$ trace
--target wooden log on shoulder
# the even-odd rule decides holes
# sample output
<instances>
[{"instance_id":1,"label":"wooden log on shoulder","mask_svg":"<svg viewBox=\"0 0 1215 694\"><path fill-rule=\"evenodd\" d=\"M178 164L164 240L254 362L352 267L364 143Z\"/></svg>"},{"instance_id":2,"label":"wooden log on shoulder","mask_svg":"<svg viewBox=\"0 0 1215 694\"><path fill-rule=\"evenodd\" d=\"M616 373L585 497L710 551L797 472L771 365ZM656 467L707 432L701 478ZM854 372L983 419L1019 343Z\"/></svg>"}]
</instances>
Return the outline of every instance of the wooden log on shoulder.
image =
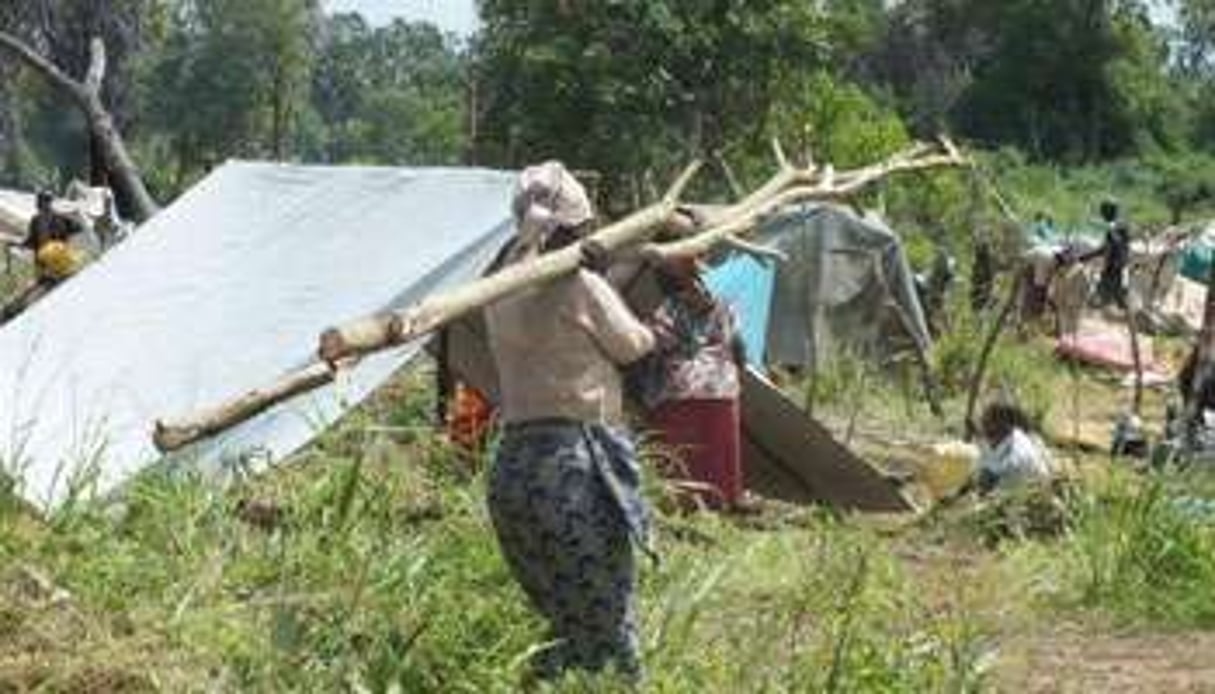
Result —
<instances>
[{"instance_id":1,"label":"wooden log on shoulder","mask_svg":"<svg viewBox=\"0 0 1215 694\"><path fill-rule=\"evenodd\" d=\"M321 334L318 355L321 360L330 363L401 344L427 334L449 322L525 288L546 283L576 271L582 263L583 249L576 245L543 255L529 261L508 266L482 279L427 298L401 311L359 319L345 325L327 329ZM607 251L614 251L643 239L670 222L677 213L680 196L701 165L697 162L687 168L660 201L594 233L589 239Z\"/></svg>"}]
</instances>

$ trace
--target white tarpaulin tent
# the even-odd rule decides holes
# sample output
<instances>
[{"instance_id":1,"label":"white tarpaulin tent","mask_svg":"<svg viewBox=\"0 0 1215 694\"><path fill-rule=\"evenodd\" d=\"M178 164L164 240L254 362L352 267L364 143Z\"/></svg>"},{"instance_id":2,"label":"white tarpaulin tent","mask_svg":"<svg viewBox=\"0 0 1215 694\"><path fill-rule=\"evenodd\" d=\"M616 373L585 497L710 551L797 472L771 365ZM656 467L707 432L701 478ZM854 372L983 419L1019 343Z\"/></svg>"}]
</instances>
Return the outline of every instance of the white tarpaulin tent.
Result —
<instances>
[{"instance_id":1,"label":"white tarpaulin tent","mask_svg":"<svg viewBox=\"0 0 1215 694\"><path fill-rule=\"evenodd\" d=\"M25 499L43 508L54 506L75 490L103 494L160 458L149 437L154 420L208 406L258 386L309 361L320 329L348 319L412 302L437 289L467 281L485 269L512 232L509 216L513 174L484 170L284 166L229 162L139 229L133 237L0 330L0 463ZM420 345L412 345L368 358L338 383L276 407L217 438L185 450L172 462L214 473L257 452L259 460L279 459L307 442L416 354Z\"/></svg>"}]
</instances>

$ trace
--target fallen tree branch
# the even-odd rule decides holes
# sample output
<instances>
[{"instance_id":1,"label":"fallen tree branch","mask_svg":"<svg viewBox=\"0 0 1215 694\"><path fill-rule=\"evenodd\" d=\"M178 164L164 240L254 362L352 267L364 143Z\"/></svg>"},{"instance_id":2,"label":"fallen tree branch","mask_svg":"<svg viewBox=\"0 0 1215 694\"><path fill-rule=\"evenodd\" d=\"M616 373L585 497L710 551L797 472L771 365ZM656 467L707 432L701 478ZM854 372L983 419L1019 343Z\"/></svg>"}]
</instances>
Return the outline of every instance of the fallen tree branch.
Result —
<instances>
[{"instance_id":1,"label":"fallen tree branch","mask_svg":"<svg viewBox=\"0 0 1215 694\"><path fill-rule=\"evenodd\" d=\"M773 180L784 183L782 191L768 194L765 199L753 200L754 196L739 204L742 208L717 225L683 240L665 244L651 244L642 254L655 259L666 259L704 255L728 239L746 233L755 227L763 217L790 205L814 201L840 200L850 198L874 183L892 174L944 167L965 166L969 163L946 137L941 139L941 153L931 154L931 146L917 144L881 163L835 176L826 173L821 181L801 185L801 181L816 175L808 170L783 169Z\"/></svg>"},{"instance_id":2,"label":"fallen tree branch","mask_svg":"<svg viewBox=\"0 0 1215 694\"><path fill-rule=\"evenodd\" d=\"M0 30L0 47L6 49L57 87L69 93L74 100L81 101L87 98L86 87L70 77L50 61L15 36L5 31Z\"/></svg>"},{"instance_id":3,"label":"fallen tree branch","mask_svg":"<svg viewBox=\"0 0 1215 694\"><path fill-rule=\"evenodd\" d=\"M332 374L324 375L339 363L348 364L367 354L415 340L471 312L530 286L540 285L576 271L581 264L582 248L573 246L506 267L482 279L430 297L401 310L360 319L322 332L316 354L320 361L284 377L268 388L255 390L225 404L178 419L156 421L153 441L162 452L177 450L197 440L226 430L282 401L331 381ZM778 142L773 144L779 170L762 186L733 205L714 212L698 224L680 205L680 198L699 168L699 161L688 167L658 202L596 232L589 239L612 253L641 246L646 257L705 253L720 243L728 243L751 230L760 219L785 205L814 199L837 199L850 196L892 173L966 164L949 141L943 140L938 154L931 145L918 144L878 164L833 176L813 166L798 169L788 163ZM690 239L657 246L645 242L664 227L692 234Z\"/></svg>"}]
</instances>

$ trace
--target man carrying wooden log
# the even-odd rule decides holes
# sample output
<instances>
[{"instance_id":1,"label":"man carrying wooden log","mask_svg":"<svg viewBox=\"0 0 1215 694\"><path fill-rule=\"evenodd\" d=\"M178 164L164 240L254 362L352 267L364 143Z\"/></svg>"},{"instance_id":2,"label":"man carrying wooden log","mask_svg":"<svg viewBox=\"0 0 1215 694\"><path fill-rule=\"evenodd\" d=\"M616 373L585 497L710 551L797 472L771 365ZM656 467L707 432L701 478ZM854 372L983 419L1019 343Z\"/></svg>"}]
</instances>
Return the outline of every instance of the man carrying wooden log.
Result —
<instances>
[{"instance_id":1,"label":"man carrying wooden log","mask_svg":"<svg viewBox=\"0 0 1215 694\"><path fill-rule=\"evenodd\" d=\"M537 656L532 674L546 680L572 668L598 671L610 667L631 678L640 677L634 542L645 547L647 511L640 489L640 472L634 445L625 427L620 366L636 361L652 350L655 338L602 276L585 265L601 266L600 253L590 253L581 270L550 283L532 287L496 301L485 310L489 342L498 371L503 432L490 477L488 507L504 557L533 604L548 620L555 644ZM582 240L593 220L592 208L583 187L559 162L549 162L522 172L513 210L518 232L511 262L524 262Z\"/></svg>"}]
</instances>

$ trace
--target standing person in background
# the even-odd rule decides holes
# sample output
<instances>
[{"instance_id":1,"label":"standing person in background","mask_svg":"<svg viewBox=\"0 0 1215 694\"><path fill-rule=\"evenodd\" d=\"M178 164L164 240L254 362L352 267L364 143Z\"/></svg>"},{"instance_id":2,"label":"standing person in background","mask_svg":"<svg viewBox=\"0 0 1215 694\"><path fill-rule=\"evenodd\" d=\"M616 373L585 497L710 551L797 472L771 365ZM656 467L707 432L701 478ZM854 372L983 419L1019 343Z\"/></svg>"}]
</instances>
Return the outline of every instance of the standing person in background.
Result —
<instances>
[{"instance_id":1,"label":"standing person in background","mask_svg":"<svg viewBox=\"0 0 1215 694\"><path fill-rule=\"evenodd\" d=\"M641 673L636 605L635 542L644 545L647 513L640 491L640 471L633 443L625 428L620 367L640 359L653 348L654 338L600 274L603 253L588 252L586 264L593 267L546 285L525 290L491 305L486 312L489 343L498 370L503 431L489 482L488 506L505 560L535 607L547 619L555 645L536 656L532 674L545 680L570 669L601 670L610 666L635 680ZM516 263L580 240L592 223L592 209L583 187L559 162L549 162L522 172L513 208L518 234L512 257Z\"/></svg>"},{"instance_id":2,"label":"standing person in background","mask_svg":"<svg viewBox=\"0 0 1215 694\"><path fill-rule=\"evenodd\" d=\"M745 368L745 349L731 309L711 295L700 279L698 262L693 259L675 259L659 267L658 280L664 299L648 322L657 340L656 355L661 384L652 398L650 423L662 442L680 458L691 478L707 490L700 497L713 507L748 511L754 503L745 496L741 466L741 430L739 404L741 388L740 369Z\"/></svg>"},{"instance_id":3,"label":"standing person in background","mask_svg":"<svg viewBox=\"0 0 1215 694\"><path fill-rule=\"evenodd\" d=\"M81 232L84 228L77 222L52 210L53 195L50 191L42 190L36 196L36 212L29 222L26 237L22 245L34 254L38 283L47 288L52 287L74 271L76 262L67 243L70 238Z\"/></svg>"},{"instance_id":4,"label":"standing person in background","mask_svg":"<svg viewBox=\"0 0 1215 694\"><path fill-rule=\"evenodd\" d=\"M71 237L83 231L82 225L70 218L52 210L53 194L44 190L36 195L36 212L28 224L26 237L20 245L31 252L35 268L35 275L33 283L0 308L0 324L6 323L24 311L51 291L64 280L79 269L82 261L68 243Z\"/></svg>"},{"instance_id":5,"label":"standing person in background","mask_svg":"<svg viewBox=\"0 0 1215 694\"><path fill-rule=\"evenodd\" d=\"M1102 247L1080 259L1086 261L1099 256L1104 256L1104 261L1094 300L1097 307L1103 307L1112 303L1123 309L1127 309L1127 269L1130 259L1130 230L1126 223L1121 219L1119 207L1116 201L1108 199L1101 203L1099 210L1102 221L1106 228L1105 238Z\"/></svg>"}]
</instances>

